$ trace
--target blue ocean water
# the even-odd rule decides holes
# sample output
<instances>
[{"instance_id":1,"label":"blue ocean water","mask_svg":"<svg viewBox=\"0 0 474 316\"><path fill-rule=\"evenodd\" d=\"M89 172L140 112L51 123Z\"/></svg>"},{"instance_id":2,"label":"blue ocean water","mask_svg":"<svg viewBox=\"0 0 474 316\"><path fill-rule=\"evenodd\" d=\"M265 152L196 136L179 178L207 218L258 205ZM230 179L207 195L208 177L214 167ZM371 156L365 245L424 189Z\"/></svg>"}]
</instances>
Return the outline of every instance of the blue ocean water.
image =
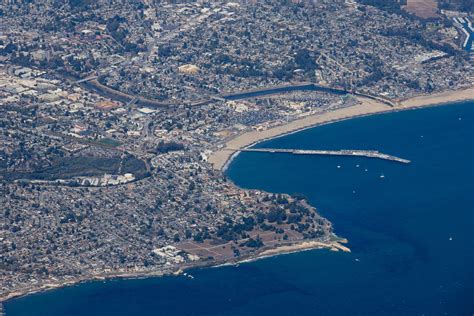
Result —
<instances>
[{"instance_id":1,"label":"blue ocean water","mask_svg":"<svg viewBox=\"0 0 474 316\"><path fill-rule=\"evenodd\" d=\"M310 129L263 143L259 147L314 149L373 149L412 160L409 165L373 159L349 157L299 156L286 154L243 153L234 160L227 175L241 187L258 188L273 192L302 193L333 223L337 235L348 238L352 253L338 253L325 250L316 250L274 257L230 267L196 269L190 272L196 278L171 277L87 283L12 300L5 304L7 316L32 315L334 315L472 315L474 310L474 137L474 102L366 117Z\"/></svg>"}]
</instances>

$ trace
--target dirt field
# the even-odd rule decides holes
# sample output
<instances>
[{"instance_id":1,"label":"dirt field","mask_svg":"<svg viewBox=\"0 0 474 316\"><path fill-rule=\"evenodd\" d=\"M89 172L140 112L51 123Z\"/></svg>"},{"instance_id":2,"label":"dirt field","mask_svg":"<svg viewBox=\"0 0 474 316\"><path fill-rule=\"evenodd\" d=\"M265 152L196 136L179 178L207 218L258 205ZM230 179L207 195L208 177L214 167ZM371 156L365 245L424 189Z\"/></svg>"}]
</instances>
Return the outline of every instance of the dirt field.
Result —
<instances>
[{"instance_id":1,"label":"dirt field","mask_svg":"<svg viewBox=\"0 0 474 316\"><path fill-rule=\"evenodd\" d=\"M404 6L404 10L405 10L418 16L422 18L438 17L437 10L437 1L435 0L408 0L406 6Z\"/></svg>"},{"instance_id":2,"label":"dirt field","mask_svg":"<svg viewBox=\"0 0 474 316\"><path fill-rule=\"evenodd\" d=\"M176 247L180 249L203 258L211 257L215 260L224 260L235 257L234 256L233 248L238 248L242 256L243 255L247 255L256 251L257 249L239 246L243 242L247 241L247 237L238 241L237 243L233 242L224 242L220 244L214 244L207 240L202 243L192 241L188 241L177 244ZM283 240L283 234L276 234L275 232L269 231L254 230L248 233L253 238L257 238L257 236L262 240L266 248L271 248L283 244L302 242L304 237L298 232L289 229L289 225L283 225L280 227L286 227L285 232L288 236L288 240Z\"/></svg>"}]
</instances>

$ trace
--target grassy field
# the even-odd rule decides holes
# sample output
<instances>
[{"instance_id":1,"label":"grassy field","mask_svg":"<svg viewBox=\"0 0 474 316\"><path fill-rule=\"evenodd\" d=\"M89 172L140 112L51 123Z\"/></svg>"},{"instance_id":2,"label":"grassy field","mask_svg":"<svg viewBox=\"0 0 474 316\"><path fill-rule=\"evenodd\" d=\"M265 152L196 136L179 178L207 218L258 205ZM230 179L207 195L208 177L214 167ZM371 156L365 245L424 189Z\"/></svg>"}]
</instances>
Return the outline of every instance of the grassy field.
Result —
<instances>
[{"instance_id":1,"label":"grassy field","mask_svg":"<svg viewBox=\"0 0 474 316\"><path fill-rule=\"evenodd\" d=\"M92 157L81 156L77 157L69 157L58 160L52 166L33 172L26 173L18 172L10 172L0 171L0 175L7 181L12 181L20 179L33 180L45 180L68 179L80 176L101 176L105 174L119 174L119 170L121 162L121 157ZM128 173L133 173L137 179L145 176L146 172L146 166L144 162L132 156L124 158L121 174Z\"/></svg>"}]
</instances>

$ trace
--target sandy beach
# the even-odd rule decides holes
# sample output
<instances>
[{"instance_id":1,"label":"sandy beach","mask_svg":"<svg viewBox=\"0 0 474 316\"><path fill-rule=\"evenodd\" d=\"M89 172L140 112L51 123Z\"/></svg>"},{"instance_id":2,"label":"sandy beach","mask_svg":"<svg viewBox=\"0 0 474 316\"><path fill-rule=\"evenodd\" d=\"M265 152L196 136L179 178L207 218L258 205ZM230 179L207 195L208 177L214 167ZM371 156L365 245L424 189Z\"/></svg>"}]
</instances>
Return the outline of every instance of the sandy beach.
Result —
<instances>
[{"instance_id":1,"label":"sandy beach","mask_svg":"<svg viewBox=\"0 0 474 316\"><path fill-rule=\"evenodd\" d=\"M396 107L391 107L385 104L366 98L358 98L361 102L355 106L308 116L276 127L261 131L253 131L238 135L226 143L222 149L211 154L209 160L216 169L222 170L233 156L238 153L238 149L250 146L258 142L295 132L318 125L327 124L351 118L387 112L406 110L469 100L474 100L474 87L466 89L453 91L449 91L431 95L417 97L401 101ZM212 266L218 266L224 264L234 264L247 261L252 261L271 256L282 254L322 248L337 251L350 252L350 249L342 244L348 241L341 239L325 242L311 240L264 250L248 257L241 261L228 260L224 262L202 262L188 266L176 267L179 272L192 268ZM136 278L167 275L173 274L159 269L155 271L143 271L105 274L89 276L85 276L67 281L36 285L13 292L0 294L0 303L13 298L33 293L45 291L89 281L117 278Z\"/></svg>"},{"instance_id":2,"label":"sandy beach","mask_svg":"<svg viewBox=\"0 0 474 316\"><path fill-rule=\"evenodd\" d=\"M374 100L358 97L360 103L354 106L349 107L312 115L290 122L286 124L260 131L255 130L241 134L228 141L223 148L212 153L208 159L215 169L221 170L225 169L229 162L238 152L238 150L255 144L261 141L266 140L323 124L327 124L351 118L381 113L399 111L463 101L474 100L474 86L466 89L442 92L435 94L415 97L410 99L402 100L399 105L392 107Z\"/></svg>"}]
</instances>

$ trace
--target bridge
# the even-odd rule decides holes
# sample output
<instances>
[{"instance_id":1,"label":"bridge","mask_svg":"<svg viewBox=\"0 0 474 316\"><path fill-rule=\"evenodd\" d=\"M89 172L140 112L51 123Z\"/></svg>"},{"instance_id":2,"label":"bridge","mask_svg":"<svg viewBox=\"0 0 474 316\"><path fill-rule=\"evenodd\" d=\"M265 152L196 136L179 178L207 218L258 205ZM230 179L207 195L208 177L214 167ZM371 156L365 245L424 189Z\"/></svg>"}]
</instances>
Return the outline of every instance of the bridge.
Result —
<instances>
[{"instance_id":1,"label":"bridge","mask_svg":"<svg viewBox=\"0 0 474 316\"><path fill-rule=\"evenodd\" d=\"M98 76L96 75L91 75L93 76L89 76L85 78L81 79L75 81L75 84L78 84L94 80L98 79Z\"/></svg>"},{"instance_id":2,"label":"bridge","mask_svg":"<svg viewBox=\"0 0 474 316\"><path fill-rule=\"evenodd\" d=\"M286 153L298 155L323 155L346 156L359 157L374 158L402 163L407 164L412 161L405 159L390 155L382 153L378 151L372 150L312 150L290 149L284 149L262 148L245 148L243 149L228 149L228 150L244 152L255 152L278 153Z\"/></svg>"}]
</instances>

